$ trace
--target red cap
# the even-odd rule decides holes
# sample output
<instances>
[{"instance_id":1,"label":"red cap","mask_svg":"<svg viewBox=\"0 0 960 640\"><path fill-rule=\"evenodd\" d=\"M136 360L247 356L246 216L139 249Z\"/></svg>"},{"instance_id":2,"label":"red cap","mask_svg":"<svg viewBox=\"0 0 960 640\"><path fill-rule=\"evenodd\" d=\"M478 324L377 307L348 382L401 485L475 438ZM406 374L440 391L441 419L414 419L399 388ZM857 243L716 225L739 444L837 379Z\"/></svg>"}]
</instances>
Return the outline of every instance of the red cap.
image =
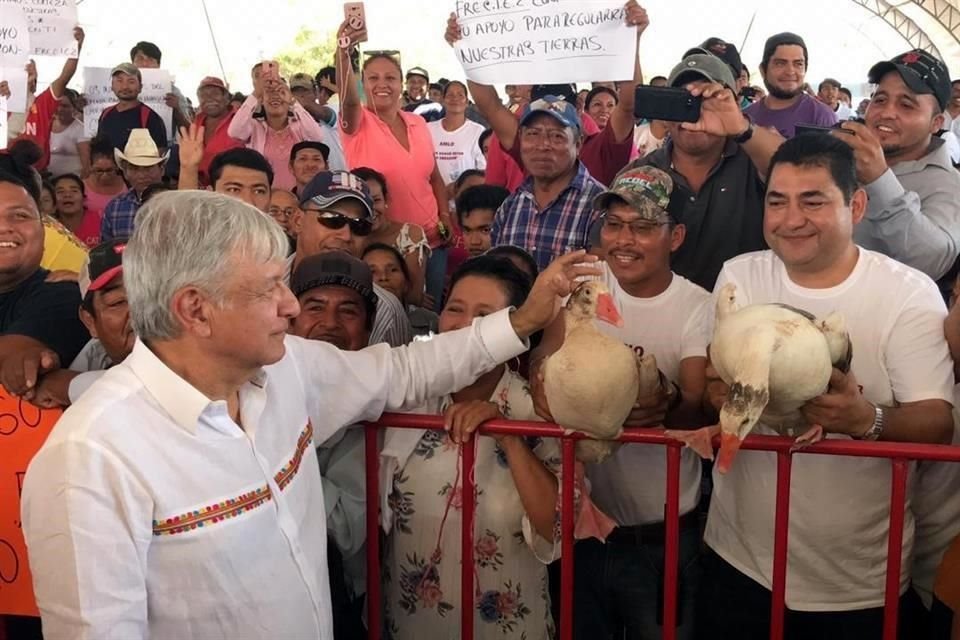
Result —
<instances>
[{"instance_id":1,"label":"red cap","mask_svg":"<svg viewBox=\"0 0 960 640\"><path fill-rule=\"evenodd\" d=\"M197 90L198 91L205 87L212 86L219 88L226 92L228 88L224 82L224 81L217 77L211 76L206 76L200 83Z\"/></svg>"}]
</instances>

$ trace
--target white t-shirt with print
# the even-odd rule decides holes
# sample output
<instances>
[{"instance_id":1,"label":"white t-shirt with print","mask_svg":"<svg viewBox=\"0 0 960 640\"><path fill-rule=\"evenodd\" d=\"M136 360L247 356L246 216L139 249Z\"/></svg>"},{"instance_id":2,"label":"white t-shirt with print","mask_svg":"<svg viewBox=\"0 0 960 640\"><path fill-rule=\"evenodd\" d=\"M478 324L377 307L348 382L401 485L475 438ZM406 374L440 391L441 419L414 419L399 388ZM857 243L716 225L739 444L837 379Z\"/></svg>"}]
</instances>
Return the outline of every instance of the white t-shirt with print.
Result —
<instances>
[{"instance_id":1,"label":"white t-shirt with print","mask_svg":"<svg viewBox=\"0 0 960 640\"><path fill-rule=\"evenodd\" d=\"M728 282L735 283L738 304L786 303L822 318L835 311L843 313L852 342L852 371L867 400L883 406L935 399L953 402L953 369L943 330L946 309L936 285L924 274L876 252L860 249L858 263L849 277L837 287L812 290L792 283L782 262L770 251L749 253L726 262L717 281L715 292ZM846 611L883 606L884 598L891 477L891 462L881 459L800 454L792 460L786 605L800 611ZM706 543L735 568L767 588L771 588L777 465L776 453L741 450L727 475L714 472L714 487L705 537ZM915 525L908 496L901 571L901 593L908 586ZM772 435L773 431L759 424L753 432Z\"/></svg>"},{"instance_id":2,"label":"white t-shirt with print","mask_svg":"<svg viewBox=\"0 0 960 640\"><path fill-rule=\"evenodd\" d=\"M486 162L478 143L479 138L485 128L477 123L469 120L465 121L464 125L454 131L447 131L443 128L442 119L427 123L434 145L435 156L440 174L447 185L453 183L464 171L472 169L485 170Z\"/></svg>"},{"instance_id":3,"label":"white t-shirt with print","mask_svg":"<svg viewBox=\"0 0 960 640\"><path fill-rule=\"evenodd\" d=\"M663 293L651 298L637 298L626 293L619 285L607 263L601 263L603 274L600 278L611 292L624 321L622 329L598 320L597 325L602 332L627 344L638 352L651 353L656 357L659 369L672 381L678 381L681 360L693 357L706 357L711 298L706 290L676 274L668 288ZM624 444L615 453L600 464L588 465L587 474L592 486L591 495L596 505L623 527L664 521L666 462L666 448L656 445ZM680 485L680 514L694 510L699 498L701 462L693 451L685 448L681 456Z\"/></svg>"}]
</instances>

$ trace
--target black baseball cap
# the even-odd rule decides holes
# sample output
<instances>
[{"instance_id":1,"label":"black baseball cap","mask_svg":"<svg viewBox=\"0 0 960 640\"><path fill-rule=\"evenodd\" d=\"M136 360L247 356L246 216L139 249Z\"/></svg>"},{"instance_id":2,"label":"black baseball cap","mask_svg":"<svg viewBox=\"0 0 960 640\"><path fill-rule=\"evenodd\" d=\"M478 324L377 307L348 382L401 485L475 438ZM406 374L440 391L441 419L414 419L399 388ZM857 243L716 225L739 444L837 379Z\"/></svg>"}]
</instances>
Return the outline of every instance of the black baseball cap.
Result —
<instances>
[{"instance_id":1,"label":"black baseball cap","mask_svg":"<svg viewBox=\"0 0 960 640\"><path fill-rule=\"evenodd\" d=\"M735 78L738 78L744 67L739 53L736 46L721 39L716 37L711 37L706 40L699 46L689 50L684 54L684 58L691 55L699 53L708 53L714 55L724 61L731 69Z\"/></svg>"},{"instance_id":2,"label":"black baseball cap","mask_svg":"<svg viewBox=\"0 0 960 640\"><path fill-rule=\"evenodd\" d=\"M423 77L429 84L429 74L425 68L419 67L411 67L406 73L405 78L408 78L412 76L418 76Z\"/></svg>"},{"instance_id":3,"label":"black baseball cap","mask_svg":"<svg viewBox=\"0 0 960 640\"><path fill-rule=\"evenodd\" d=\"M372 197L368 187L362 179L346 171L321 171L307 184L300 195L299 202L302 207L305 203L312 202L321 207L328 207L335 203L345 199L354 199L363 205L368 219L372 219L374 214Z\"/></svg>"},{"instance_id":4,"label":"black baseball cap","mask_svg":"<svg viewBox=\"0 0 960 640\"><path fill-rule=\"evenodd\" d=\"M945 110L950 100L951 94L951 83L948 71L944 63L929 52L919 49L915 49L899 55L891 60L877 63L869 70L868 79L870 83L879 84L883 77L892 71L897 71L907 86L915 93L933 95L937 100L941 110Z\"/></svg>"},{"instance_id":5,"label":"black baseball cap","mask_svg":"<svg viewBox=\"0 0 960 640\"><path fill-rule=\"evenodd\" d=\"M127 238L115 238L115 239L102 243L90 250L79 274L78 282L82 298L86 298L87 294L101 289L107 285L118 275L122 272L122 256L128 242Z\"/></svg>"},{"instance_id":6,"label":"black baseball cap","mask_svg":"<svg viewBox=\"0 0 960 640\"><path fill-rule=\"evenodd\" d=\"M561 97L571 104L576 104L577 96L577 90L575 84L538 84L531 87L530 100L532 102L544 97L549 96Z\"/></svg>"},{"instance_id":7,"label":"black baseball cap","mask_svg":"<svg viewBox=\"0 0 960 640\"><path fill-rule=\"evenodd\" d=\"M307 149L314 149L320 152L325 162L329 162L329 155L330 151L329 146L321 142L305 140L297 143L291 148L290 157L290 162L291 164L300 150Z\"/></svg>"},{"instance_id":8,"label":"black baseball cap","mask_svg":"<svg viewBox=\"0 0 960 640\"><path fill-rule=\"evenodd\" d=\"M322 286L334 285L347 287L359 293L367 306L368 314L375 312L378 299L374 289L372 272L366 263L345 252L336 251L313 255L303 259L291 274L290 288L297 297L310 290Z\"/></svg>"},{"instance_id":9,"label":"black baseball cap","mask_svg":"<svg viewBox=\"0 0 960 640\"><path fill-rule=\"evenodd\" d=\"M774 53L779 46L800 46L804 54L805 67L809 68L809 56L807 47L802 37L794 33L788 32L783 32L772 36L765 41L761 66L766 67Z\"/></svg>"}]
</instances>

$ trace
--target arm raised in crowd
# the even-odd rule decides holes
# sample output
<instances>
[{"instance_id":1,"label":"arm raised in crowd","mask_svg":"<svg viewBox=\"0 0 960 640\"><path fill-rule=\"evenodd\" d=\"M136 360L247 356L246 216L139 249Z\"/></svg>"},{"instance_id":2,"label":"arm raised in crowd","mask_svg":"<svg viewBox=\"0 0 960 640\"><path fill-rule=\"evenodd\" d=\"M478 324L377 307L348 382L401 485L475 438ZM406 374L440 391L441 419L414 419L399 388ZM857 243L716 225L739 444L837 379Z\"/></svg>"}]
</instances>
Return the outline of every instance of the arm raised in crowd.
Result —
<instances>
[{"instance_id":1,"label":"arm raised in crowd","mask_svg":"<svg viewBox=\"0 0 960 640\"><path fill-rule=\"evenodd\" d=\"M649 18L645 9L640 6L635 0L631 0L626 5L626 21L628 25L635 26L637 32L634 75L630 81L620 83L618 91L619 95L618 102L610 117L609 125L612 129L616 141L621 142L633 137L635 122L634 110L636 85L643 83L641 67L639 61L639 44L641 36L649 25Z\"/></svg>"},{"instance_id":2,"label":"arm raised in crowd","mask_svg":"<svg viewBox=\"0 0 960 640\"><path fill-rule=\"evenodd\" d=\"M51 82L50 88L54 96L58 98L62 97L65 93L67 86L77 71L79 55L83 45L85 37L84 30L78 26L74 28L74 37L78 44L78 53L77 57L71 57L67 59L58 77Z\"/></svg>"},{"instance_id":3,"label":"arm raised in crowd","mask_svg":"<svg viewBox=\"0 0 960 640\"><path fill-rule=\"evenodd\" d=\"M519 127L517 119L502 102L493 86L479 83L468 79L467 83L470 94L481 115L488 121L503 148L508 150L513 147ZM462 37L456 14L452 12L448 18L445 39L451 47Z\"/></svg>"},{"instance_id":4,"label":"arm raised in crowd","mask_svg":"<svg viewBox=\"0 0 960 640\"><path fill-rule=\"evenodd\" d=\"M247 97L245 101L237 111L228 128L228 136L247 143L253 135L253 128L255 125L253 117L253 113L260 103L262 95L262 89L258 87L253 94Z\"/></svg>"},{"instance_id":5,"label":"arm raised in crowd","mask_svg":"<svg viewBox=\"0 0 960 640\"><path fill-rule=\"evenodd\" d=\"M359 31L353 29L345 20L340 26L337 35L338 47L335 57L335 61L337 82L340 89L340 126L345 134L351 135L357 132L361 120L363 107L357 85L357 79L353 69L351 54L359 42L366 34L365 28Z\"/></svg>"},{"instance_id":6,"label":"arm raised in crowd","mask_svg":"<svg viewBox=\"0 0 960 640\"><path fill-rule=\"evenodd\" d=\"M204 127L195 122L186 127L180 127L180 134L179 153L180 169L178 183L178 190L200 189L199 176L199 168L202 161L204 150Z\"/></svg>"},{"instance_id":7,"label":"arm raised in crowd","mask_svg":"<svg viewBox=\"0 0 960 640\"><path fill-rule=\"evenodd\" d=\"M718 83L688 85L687 89L695 96L701 96L703 100L701 119L695 123L681 123L682 128L735 139L742 136L749 136L747 140L741 142L741 146L750 158L764 181L773 155L785 140L779 133L772 129L754 126L742 112L736 97L732 90Z\"/></svg>"}]
</instances>

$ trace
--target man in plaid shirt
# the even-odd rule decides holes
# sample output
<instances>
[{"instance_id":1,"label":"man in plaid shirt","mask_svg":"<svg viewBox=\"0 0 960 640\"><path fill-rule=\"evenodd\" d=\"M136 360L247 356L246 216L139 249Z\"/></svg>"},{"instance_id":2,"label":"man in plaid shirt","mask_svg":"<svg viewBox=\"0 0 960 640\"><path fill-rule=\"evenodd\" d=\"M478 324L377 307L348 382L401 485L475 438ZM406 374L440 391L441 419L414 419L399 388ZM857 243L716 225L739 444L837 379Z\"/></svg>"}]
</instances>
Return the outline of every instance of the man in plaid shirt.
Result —
<instances>
[{"instance_id":1,"label":"man in plaid shirt","mask_svg":"<svg viewBox=\"0 0 960 640\"><path fill-rule=\"evenodd\" d=\"M101 243L117 238L128 238L133 232L136 214L141 204L141 196L149 186L161 182L169 151L161 154L148 129L133 129L123 151L114 149L115 158L131 188L126 192L117 196L106 205L101 223Z\"/></svg>"},{"instance_id":2,"label":"man in plaid shirt","mask_svg":"<svg viewBox=\"0 0 960 640\"><path fill-rule=\"evenodd\" d=\"M559 97L546 96L527 105L521 118L519 135L521 157L529 175L499 209L493 223L492 245L512 245L523 248L533 256L541 270L561 255L587 246L590 226L594 217L592 202L605 188L590 175L578 158L582 137L581 124L574 105Z\"/></svg>"}]
</instances>

